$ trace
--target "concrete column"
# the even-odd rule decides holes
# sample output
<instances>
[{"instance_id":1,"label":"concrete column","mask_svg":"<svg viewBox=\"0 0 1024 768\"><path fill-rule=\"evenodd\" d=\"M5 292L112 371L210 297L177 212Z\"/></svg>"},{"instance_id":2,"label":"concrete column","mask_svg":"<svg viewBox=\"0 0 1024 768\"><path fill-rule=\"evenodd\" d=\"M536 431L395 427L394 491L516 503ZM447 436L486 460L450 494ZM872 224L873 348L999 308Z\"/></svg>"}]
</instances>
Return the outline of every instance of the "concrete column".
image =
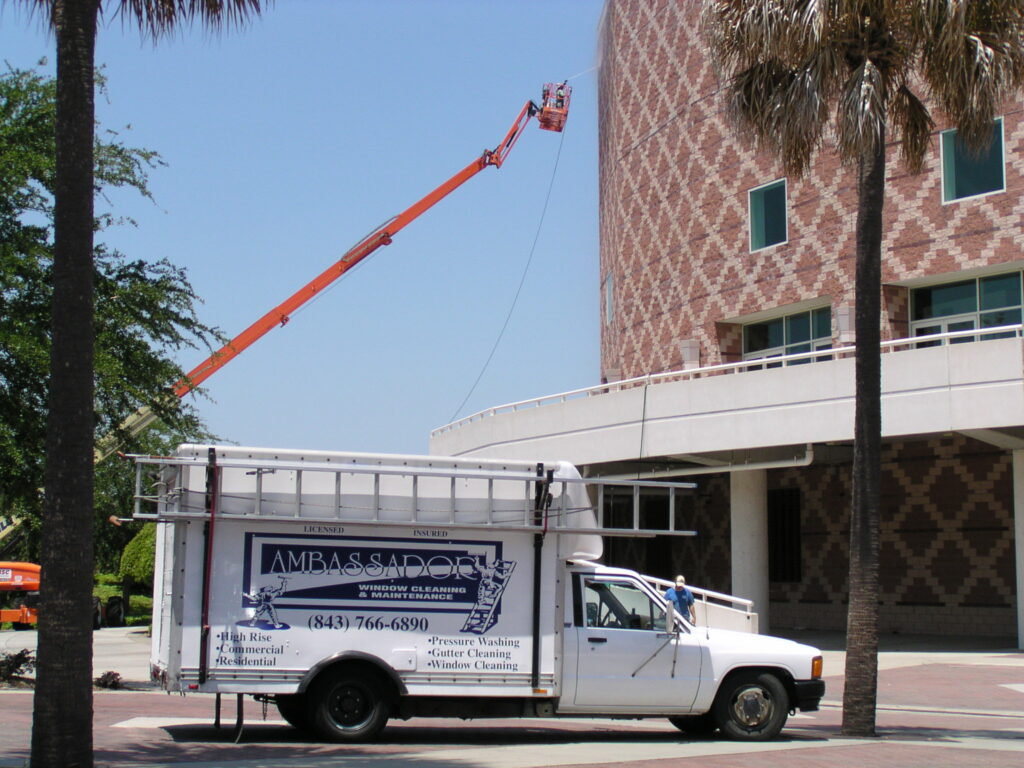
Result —
<instances>
[{"instance_id":1,"label":"concrete column","mask_svg":"<svg viewBox=\"0 0 1024 768\"><path fill-rule=\"evenodd\" d=\"M730 476L732 584L731 594L753 600L758 617L759 633L766 634L770 631L769 610L768 531L767 520L767 474L765 470L733 471Z\"/></svg>"},{"instance_id":2,"label":"concrete column","mask_svg":"<svg viewBox=\"0 0 1024 768\"><path fill-rule=\"evenodd\" d=\"M1024 450L1012 450L1014 526L1016 581L1017 641L1018 648L1024 650Z\"/></svg>"}]
</instances>

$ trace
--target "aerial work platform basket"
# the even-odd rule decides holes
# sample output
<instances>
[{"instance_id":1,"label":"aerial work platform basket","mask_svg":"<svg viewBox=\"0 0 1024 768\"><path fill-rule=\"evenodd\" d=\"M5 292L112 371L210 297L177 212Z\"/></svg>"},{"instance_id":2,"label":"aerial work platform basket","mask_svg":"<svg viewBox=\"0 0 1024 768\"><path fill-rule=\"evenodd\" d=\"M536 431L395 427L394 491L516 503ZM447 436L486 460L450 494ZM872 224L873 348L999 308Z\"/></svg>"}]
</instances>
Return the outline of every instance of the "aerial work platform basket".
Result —
<instances>
[{"instance_id":1,"label":"aerial work platform basket","mask_svg":"<svg viewBox=\"0 0 1024 768\"><path fill-rule=\"evenodd\" d=\"M543 87L541 101L537 115L539 124L542 129L558 132L563 130L567 117L572 89L564 81L560 83L546 83Z\"/></svg>"}]
</instances>

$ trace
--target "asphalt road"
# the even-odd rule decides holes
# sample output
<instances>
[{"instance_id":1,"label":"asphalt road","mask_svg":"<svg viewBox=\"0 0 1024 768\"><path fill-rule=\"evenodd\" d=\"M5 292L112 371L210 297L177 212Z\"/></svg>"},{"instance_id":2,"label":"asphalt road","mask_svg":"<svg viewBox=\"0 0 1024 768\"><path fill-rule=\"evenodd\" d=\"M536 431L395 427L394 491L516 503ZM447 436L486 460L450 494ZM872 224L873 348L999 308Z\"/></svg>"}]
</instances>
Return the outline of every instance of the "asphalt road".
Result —
<instances>
[{"instance_id":1,"label":"asphalt road","mask_svg":"<svg viewBox=\"0 0 1024 768\"><path fill-rule=\"evenodd\" d=\"M226 696L223 708L224 728L213 728L214 697L207 695L170 695L147 688L148 638L139 630L107 629L95 633L96 674L111 668L140 691L98 692L95 697L94 738L97 767L122 768L173 766L269 768L273 767L418 768L523 768L628 765L644 768L750 768L807 767L984 766L990 768L1018 768L1024 764L1024 652L989 642L902 638L888 643L880 656L878 716L879 739L847 739L840 734L844 655L835 637L817 638L825 653L826 698L821 711L793 716L779 740L766 744L741 744L715 739L687 739L663 720L431 720L391 721L377 742L363 745L334 745L315 742L282 722L273 706L266 713L251 699L245 703L246 724L240 744L233 743L231 727L235 701ZM21 767L27 758L31 726L32 692L0 692L0 768ZM32 646L35 633L0 633L0 650Z\"/></svg>"}]
</instances>

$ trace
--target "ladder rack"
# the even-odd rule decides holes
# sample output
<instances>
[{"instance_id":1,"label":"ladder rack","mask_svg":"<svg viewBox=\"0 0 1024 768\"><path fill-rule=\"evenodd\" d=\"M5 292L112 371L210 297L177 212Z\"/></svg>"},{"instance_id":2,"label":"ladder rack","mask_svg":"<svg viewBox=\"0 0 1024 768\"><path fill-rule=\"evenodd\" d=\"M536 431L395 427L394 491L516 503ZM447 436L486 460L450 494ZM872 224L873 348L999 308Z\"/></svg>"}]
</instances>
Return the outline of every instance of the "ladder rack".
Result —
<instances>
[{"instance_id":1,"label":"ladder rack","mask_svg":"<svg viewBox=\"0 0 1024 768\"><path fill-rule=\"evenodd\" d=\"M652 481L597 481L581 478L572 465L516 462L516 466L487 467L485 463L434 457L417 457L417 465L402 457L340 457L336 460L221 456L212 448L208 456L136 456L135 518L149 520L203 519L212 516L330 524L449 527L618 536L695 535L694 531L675 528L678 495L695 484ZM619 497L627 490L634 500L631 526L605 527L605 500L612 488ZM658 528L644 527L639 503L654 494L668 495L668 524Z\"/></svg>"}]
</instances>

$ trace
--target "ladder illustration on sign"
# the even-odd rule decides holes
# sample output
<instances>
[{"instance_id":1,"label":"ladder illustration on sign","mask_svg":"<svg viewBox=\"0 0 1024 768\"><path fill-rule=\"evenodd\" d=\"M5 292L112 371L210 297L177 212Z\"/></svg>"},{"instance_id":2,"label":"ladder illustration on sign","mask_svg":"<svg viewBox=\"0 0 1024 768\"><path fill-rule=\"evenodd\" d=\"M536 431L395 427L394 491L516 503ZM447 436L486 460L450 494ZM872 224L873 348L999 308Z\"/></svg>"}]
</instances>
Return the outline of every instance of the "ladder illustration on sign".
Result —
<instances>
[{"instance_id":1,"label":"ladder illustration on sign","mask_svg":"<svg viewBox=\"0 0 1024 768\"><path fill-rule=\"evenodd\" d=\"M481 579L478 589L478 600L471 610L461 631L477 634L484 634L497 622L495 614L509 578L516 565L515 561L507 560L496 560L489 566L477 566L481 573Z\"/></svg>"}]
</instances>

